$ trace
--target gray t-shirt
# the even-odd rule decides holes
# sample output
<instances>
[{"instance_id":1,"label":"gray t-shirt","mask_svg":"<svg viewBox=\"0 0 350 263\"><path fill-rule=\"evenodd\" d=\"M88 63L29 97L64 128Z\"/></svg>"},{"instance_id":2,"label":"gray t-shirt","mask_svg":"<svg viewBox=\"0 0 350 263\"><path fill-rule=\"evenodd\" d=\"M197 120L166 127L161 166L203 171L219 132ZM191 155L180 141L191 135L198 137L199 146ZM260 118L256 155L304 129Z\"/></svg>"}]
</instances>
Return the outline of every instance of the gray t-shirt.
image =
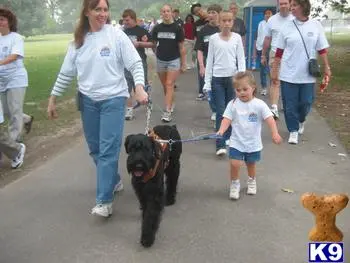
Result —
<instances>
[{"instance_id":1,"label":"gray t-shirt","mask_svg":"<svg viewBox=\"0 0 350 263\"><path fill-rule=\"evenodd\" d=\"M234 24L232 29L230 30L233 32L240 34L241 36L245 36L246 34L246 30L245 25L243 20L239 18L237 18L234 20Z\"/></svg>"}]
</instances>

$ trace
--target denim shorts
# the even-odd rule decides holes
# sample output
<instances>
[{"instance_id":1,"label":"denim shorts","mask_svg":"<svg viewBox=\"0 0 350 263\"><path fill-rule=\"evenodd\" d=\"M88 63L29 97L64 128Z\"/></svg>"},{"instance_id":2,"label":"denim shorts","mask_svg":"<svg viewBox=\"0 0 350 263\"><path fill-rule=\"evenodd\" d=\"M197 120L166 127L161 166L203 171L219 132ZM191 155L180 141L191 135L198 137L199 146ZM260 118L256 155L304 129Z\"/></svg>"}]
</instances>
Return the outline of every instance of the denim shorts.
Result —
<instances>
[{"instance_id":1,"label":"denim shorts","mask_svg":"<svg viewBox=\"0 0 350 263\"><path fill-rule=\"evenodd\" d=\"M248 153L244 152L240 152L240 151L234 148L230 147L229 150L229 157L230 159L246 161L244 162L249 163L254 163L260 161L261 157L261 151L254 152Z\"/></svg>"},{"instance_id":2,"label":"denim shorts","mask_svg":"<svg viewBox=\"0 0 350 263\"><path fill-rule=\"evenodd\" d=\"M180 58L178 58L173 60L167 61L165 61L157 59L157 72L161 72L176 71L180 70Z\"/></svg>"}]
</instances>

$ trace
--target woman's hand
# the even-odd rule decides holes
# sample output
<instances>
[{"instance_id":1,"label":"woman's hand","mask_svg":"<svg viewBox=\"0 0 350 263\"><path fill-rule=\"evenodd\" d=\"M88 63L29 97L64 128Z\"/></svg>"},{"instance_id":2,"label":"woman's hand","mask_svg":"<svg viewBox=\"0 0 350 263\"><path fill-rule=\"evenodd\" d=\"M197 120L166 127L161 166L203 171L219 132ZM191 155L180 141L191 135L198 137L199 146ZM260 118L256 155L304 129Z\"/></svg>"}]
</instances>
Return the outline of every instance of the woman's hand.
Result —
<instances>
[{"instance_id":1,"label":"woman's hand","mask_svg":"<svg viewBox=\"0 0 350 263\"><path fill-rule=\"evenodd\" d=\"M136 84L135 91L135 98L140 104L144 105L148 103L148 95L146 91L144 89L143 85L138 84L137 86Z\"/></svg>"},{"instance_id":2,"label":"woman's hand","mask_svg":"<svg viewBox=\"0 0 350 263\"><path fill-rule=\"evenodd\" d=\"M332 74L331 71L330 67L328 66L329 67L325 67L324 71L324 75L328 76L330 80Z\"/></svg>"},{"instance_id":3,"label":"woman's hand","mask_svg":"<svg viewBox=\"0 0 350 263\"><path fill-rule=\"evenodd\" d=\"M181 70L180 68L181 72L182 73L186 72L187 67L186 64L187 63L182 63L181 66Z\"/></svg>"},{"instance_id":4,"label":"woman's hand","mask_svg":"<svg viewBox=\"0 0 350 263\"><path fill-rule=\"evenodd\" d=\"M200 66L200 72L199 72L201 77L204 77L205 75L205 70L206 70L204 66Z\"/></svg>"},{"instance_id":5,"label":"woman's hand","mask_svg":"<svg viewBox=\"0 0 350 263\"><path fill-rule=\"evenodd\" d=\"M56 96L50 96L48 103L47 114L48 114L48 118L51 120L58 118L58 116L56 108Z\"/></svg>"}]
</instances>

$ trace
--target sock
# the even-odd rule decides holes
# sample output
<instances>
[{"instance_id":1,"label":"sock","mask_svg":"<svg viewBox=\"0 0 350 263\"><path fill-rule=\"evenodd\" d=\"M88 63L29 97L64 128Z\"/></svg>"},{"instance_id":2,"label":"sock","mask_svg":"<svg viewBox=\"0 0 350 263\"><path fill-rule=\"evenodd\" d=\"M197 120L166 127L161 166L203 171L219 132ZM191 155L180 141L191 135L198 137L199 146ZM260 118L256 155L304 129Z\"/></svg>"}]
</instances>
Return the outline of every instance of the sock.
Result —
<instances>
[{"instance_id":1,"label":"sock","mask_svg":"<svg viewBox=\"0 0 350 263\"><path fill-rule=\"evenodd\" d=\"M240 180L238 179L236 180L231 180L231 184L234 184L239 186L240 184Z\"/></svg>"},{"instance_id":2,"label":"sock","mask_svg":"<svg viewBox=\"0 0 350 263\"><path fill-rule=\"evenodd\" d=\"M255 181L256 179L257 178L248 176L248 181Z\"/></svg>"}]
</instances>

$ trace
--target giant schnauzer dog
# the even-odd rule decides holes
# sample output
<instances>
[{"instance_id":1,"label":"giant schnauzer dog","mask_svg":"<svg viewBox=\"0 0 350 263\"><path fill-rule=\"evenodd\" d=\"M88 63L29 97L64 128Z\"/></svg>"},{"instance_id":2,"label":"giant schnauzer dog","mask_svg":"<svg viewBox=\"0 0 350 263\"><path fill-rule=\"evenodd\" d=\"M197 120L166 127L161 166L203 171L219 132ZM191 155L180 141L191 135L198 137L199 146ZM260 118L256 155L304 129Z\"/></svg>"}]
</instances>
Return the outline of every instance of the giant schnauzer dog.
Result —
<instances>
[{"instance_id":1,"label":"giant schnauzer dog","mask_svg":"<svg viewBox=\"0 0 350 263\"><path fill-rule=\"evenodd\" d=\"M180 158L182 151L181 137L175 125L171 126L167 125L160 125L153 128L149 136L143 134L127 135L125 142L125 148L128 155L127 162L127 167L128 173L132 175L132 184L140 204L142 211L142 223L141 244L145 247L149 247L153 245L156 233L159 227L163 210L165 205L173 205L176 200L176 194L177 186L180 170ZM171 144L159 142L158 140L176 140L176 142ZM164 185L164 174L166 187Z\"/></svg>"}]
</instances>

